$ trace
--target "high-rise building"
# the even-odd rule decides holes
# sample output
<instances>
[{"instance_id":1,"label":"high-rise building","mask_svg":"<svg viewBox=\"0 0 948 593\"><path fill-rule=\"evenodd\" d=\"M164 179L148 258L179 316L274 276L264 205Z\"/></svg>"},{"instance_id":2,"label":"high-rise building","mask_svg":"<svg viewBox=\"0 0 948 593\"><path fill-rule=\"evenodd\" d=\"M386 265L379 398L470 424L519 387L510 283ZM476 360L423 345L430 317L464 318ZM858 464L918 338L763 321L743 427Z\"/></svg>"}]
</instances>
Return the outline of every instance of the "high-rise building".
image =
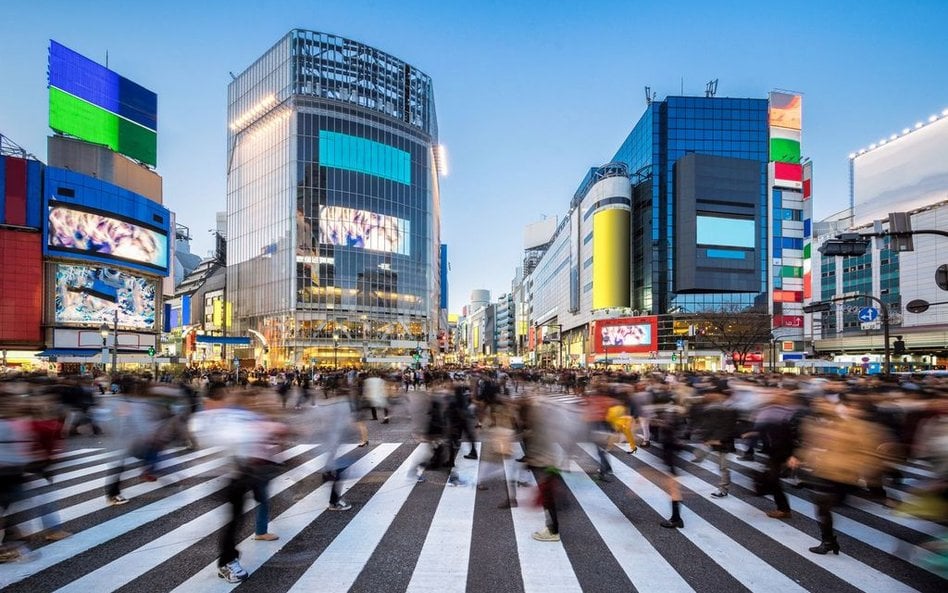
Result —
<instances>
[{"instance_id":1,"label":"high-rise building","mask_svg":"<svg viewBox=\"0 0 948 593\"><path fill-rule=\"evenodd\" d=\"M678 362L689 330L686 319L702 312L752 312L773 317L775 337L783 339L784 359L803 355L802 309L806 280L805 238L808 234L809 171L801 162L800 95L774 92L767 99L671 96L661 101L652 100L610 163L590 169L572 198L569 211L531 271L533 340L540 350L553 334L564 364L642 360L645 365ZM722 352L707 345L708 368L718 368Z\"/></svg>"},{"instance_id":2,"label":"high-rise building","mask_svg":"<svg viewBox=\"0 0 948 593\"><path fill-rule=\"evenodd\" d=\"M227 211L227 306L234 311L230 332L260 336L251 348L237 351L239 358L265 359L273 366L384 364L411 363L436 348L442 299L439 174L444 154L439 150L432 78L396 57L353 40L307 30L292 30L228 85Z\"/></svg>"}]
</instances>

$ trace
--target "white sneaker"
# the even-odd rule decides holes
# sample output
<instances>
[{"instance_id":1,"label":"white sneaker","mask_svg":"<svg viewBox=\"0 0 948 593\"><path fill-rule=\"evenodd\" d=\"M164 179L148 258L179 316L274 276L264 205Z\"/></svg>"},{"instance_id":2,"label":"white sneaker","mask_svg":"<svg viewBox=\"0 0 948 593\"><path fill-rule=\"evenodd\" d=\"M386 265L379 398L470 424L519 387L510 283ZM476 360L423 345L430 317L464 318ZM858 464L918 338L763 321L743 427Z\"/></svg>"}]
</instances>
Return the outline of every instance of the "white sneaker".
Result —
<instances>
[{"instance_id":1,"label":"white sneaker","mask_svg":"<svg viewBox=\"0 0 948 593\"><path fill-rule=\"evenodd\" d=\"M352 508L351 504L343 500L339 500L334 504L329 505L328 510L335 511L347 511Z\"/></svg>"},{"instance_id":2,"label":"white sneaker","mask_svg":"<svg viewBox=\"0 0 948 593\"><path fill-rule=\"evenodd\" d=\"M107 504L114 506L126 504L129 501L125 497L119 494L120 495L113 495L107 496Z\"/></svg>"},{"instance_id":3,"label":"white sneaker","mask_svg":"<svg viewBox=\"0 0 948 593\"><path fill-rule=\"evenodd\" d=\"M245 580L249 577L249 573L240 565L238 560L235 559L229 563L218 568L218 576L230 583L239 583Z\"/></svg>"},{"instance_id":4,"label":"white sneaker","mask_svg":"<svg viewBox=\"0 0 948 593\"><path fill-rule=\"evenodd\" d=\"M559 534L554 534L549 531L549 528L544 528L543 530L536 532L532 534L533 539L538 541L549 542L559 542L560 538Z\"/></svg>"}]
</instances>

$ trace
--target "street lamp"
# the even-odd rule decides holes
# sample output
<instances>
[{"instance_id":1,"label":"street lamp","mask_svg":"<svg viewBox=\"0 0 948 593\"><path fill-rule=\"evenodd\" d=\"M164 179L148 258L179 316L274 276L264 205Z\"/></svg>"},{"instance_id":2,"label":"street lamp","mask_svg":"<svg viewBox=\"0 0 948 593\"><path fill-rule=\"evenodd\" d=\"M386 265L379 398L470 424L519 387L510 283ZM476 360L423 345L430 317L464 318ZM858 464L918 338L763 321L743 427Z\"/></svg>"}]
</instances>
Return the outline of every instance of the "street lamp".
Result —
<instances>
[{"instance_id":1,"label":"street lamp","mask_svg":"<svg viewBox=\"0 0 948 593\"><path fill-rule=\"evenodd\" d=\"M334 370L337 370L338 366L338 357L339 335L335 333L333 334L334 352Z\"/></svg>"},{"instance_id":2,"label":"street lamp","mask_svg":"<svg viewBox=\"0 0 948 593\"><path fill-rule=\"evenodd\" d=\"M107 339L111 331L113 336L112 353L111 370L110 374L114 377L115 373L116 373L117 361L118 309L116 308L114 312L113 325L111 329L104 321L100 326L99 331L103 341L102 344L104 351L107 351ZM103 358L103 366L105 366L105 361Z\"/></svg>"}]
</instances>

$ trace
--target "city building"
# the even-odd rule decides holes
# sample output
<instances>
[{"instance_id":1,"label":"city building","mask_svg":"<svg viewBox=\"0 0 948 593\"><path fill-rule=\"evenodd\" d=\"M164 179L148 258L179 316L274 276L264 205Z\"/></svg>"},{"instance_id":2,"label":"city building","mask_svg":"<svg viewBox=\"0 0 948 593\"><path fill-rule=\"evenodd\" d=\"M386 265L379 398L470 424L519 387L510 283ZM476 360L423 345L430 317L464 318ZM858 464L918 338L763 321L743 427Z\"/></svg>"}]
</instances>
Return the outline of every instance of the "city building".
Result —
<instances>
[{"instance_id":1,"label":"city building","mask_svg":"<svg viewBox=\"0 0 948 593\"><path fill-rule=\"evenodd\" d=\"M171 291L173 214L162 205L162 180L153 169L157 162L157 94L51 40L49 48L49 124L54 133L48 140L48 167L34 158L5 149L0 171L3 256L16 256L16 262L3 263L3 302L15 305L16 323L0 321L0 346L46 347L20 362L66 374L90 372L94 366L161 363L160 340L162 295ZM15 274L18 289L8 281ZM3 305L0 315L11 314Z\"/></svg>"},{"instance_id":2,"label":"city building","mask_svg":"<svg viewBox=\"0 0 948 593\"><path fill-rule=\"evenodd\" d=\"M801 158L801 96L774 92L767 99L670 96L663 101L650 100L644 113L609 163L590 169L572 198L567 214L558 224L548 245L531 253L530 303L535 363L547 349L546 361L551 363L554 345L557 361L568 367L602 363L662 365L689 363L689 368L716 369L731 365L730 355L692 335L694 315L706 312L752 312L768 316L773 332L762 345L777 337L781 342L780 362L804 356L803 300L808 280L807 237L809 230L810 169Z\"/></svg>"},{"instance_id":3,"label":"city building","mask_svg":"<svg viewBox=\"0 0 948 593\"><path fill-rule=\"evenodd\" d=\"M265 357L269 366L400 365L429 360L443 322L443 253L440 237L439 173L445 169L444 152L439 145L432 79L409 63L364 44L334 35L293 29L230 83L228 93L227 198L227 306L233 309L232 336L261 336L235 352L235 358L260 363Z\"/></svg>"},{"instance_id":4,"label":"city building","mask_svg":"<svg viewBox=\"0 0 948 593\"><path fill-rule=\"evenodd\" d=\"M873 239L864 255L844 257L823 256L818 249L842 232L871 233L890 230L888 214L895 211L908 213L912 230L948 230L948 165L942 156L948 151L948 111L941 112L850 154L851 188L850 209L814 225L814 264L819 273L814 276L813 300L825 301L846 296L871 295L884 302L889 312L890 352L899 336L906 350L892 355L893 371L948 369L948 297L948 293L937 286L936 273L939 267L948 263L948 237L920 234L912 237L910 251L904 241L889 237ZM865 298L848 298L835 304L831 311L813 314L813 347L816 352L845 372L881 373L885 348L881 314L877 303ZM931 305L921 312L912 312L912 301L923 301Z\"/></svg>"},{"instance_id":5,"label":"city building","mask_svg":"<svg viewBox=\"0 0 948 593\"><path fill-rule=\"evenodd\" d=\"M42 260L42 225L40 217L42 194L43 163L8 138L0 134L0 369L11 367L31 369L36 361L35 354L44 347L42 330L44 278Z\"/></svg>"}]
</instances>

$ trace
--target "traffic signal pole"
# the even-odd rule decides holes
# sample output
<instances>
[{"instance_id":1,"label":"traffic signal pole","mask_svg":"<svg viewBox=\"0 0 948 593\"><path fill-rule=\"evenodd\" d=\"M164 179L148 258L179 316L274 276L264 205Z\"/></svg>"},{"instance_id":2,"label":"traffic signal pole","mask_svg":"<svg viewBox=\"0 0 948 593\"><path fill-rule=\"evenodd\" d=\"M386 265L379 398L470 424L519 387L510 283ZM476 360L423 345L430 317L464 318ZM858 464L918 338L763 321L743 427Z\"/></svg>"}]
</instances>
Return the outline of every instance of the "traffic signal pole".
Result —
<instances>
[{"instance_id":1,"label":"traffic signal pole","mask_svg":"<svg viewBox=\"0 0 948 593\"><path fill-rule=\"evenodd\" d=\"M881 321L883 328L884 350L884 374L888 376L891 372L890 355L890 343L889 314L887 306L881 299L871 295L865 294L848 294L846 295L812 303L804 307L804 312L810 313L828 311L830 302L839 302L863 298L872 300L878 304L880 309Z\"/></svg>"}]
</instances>

